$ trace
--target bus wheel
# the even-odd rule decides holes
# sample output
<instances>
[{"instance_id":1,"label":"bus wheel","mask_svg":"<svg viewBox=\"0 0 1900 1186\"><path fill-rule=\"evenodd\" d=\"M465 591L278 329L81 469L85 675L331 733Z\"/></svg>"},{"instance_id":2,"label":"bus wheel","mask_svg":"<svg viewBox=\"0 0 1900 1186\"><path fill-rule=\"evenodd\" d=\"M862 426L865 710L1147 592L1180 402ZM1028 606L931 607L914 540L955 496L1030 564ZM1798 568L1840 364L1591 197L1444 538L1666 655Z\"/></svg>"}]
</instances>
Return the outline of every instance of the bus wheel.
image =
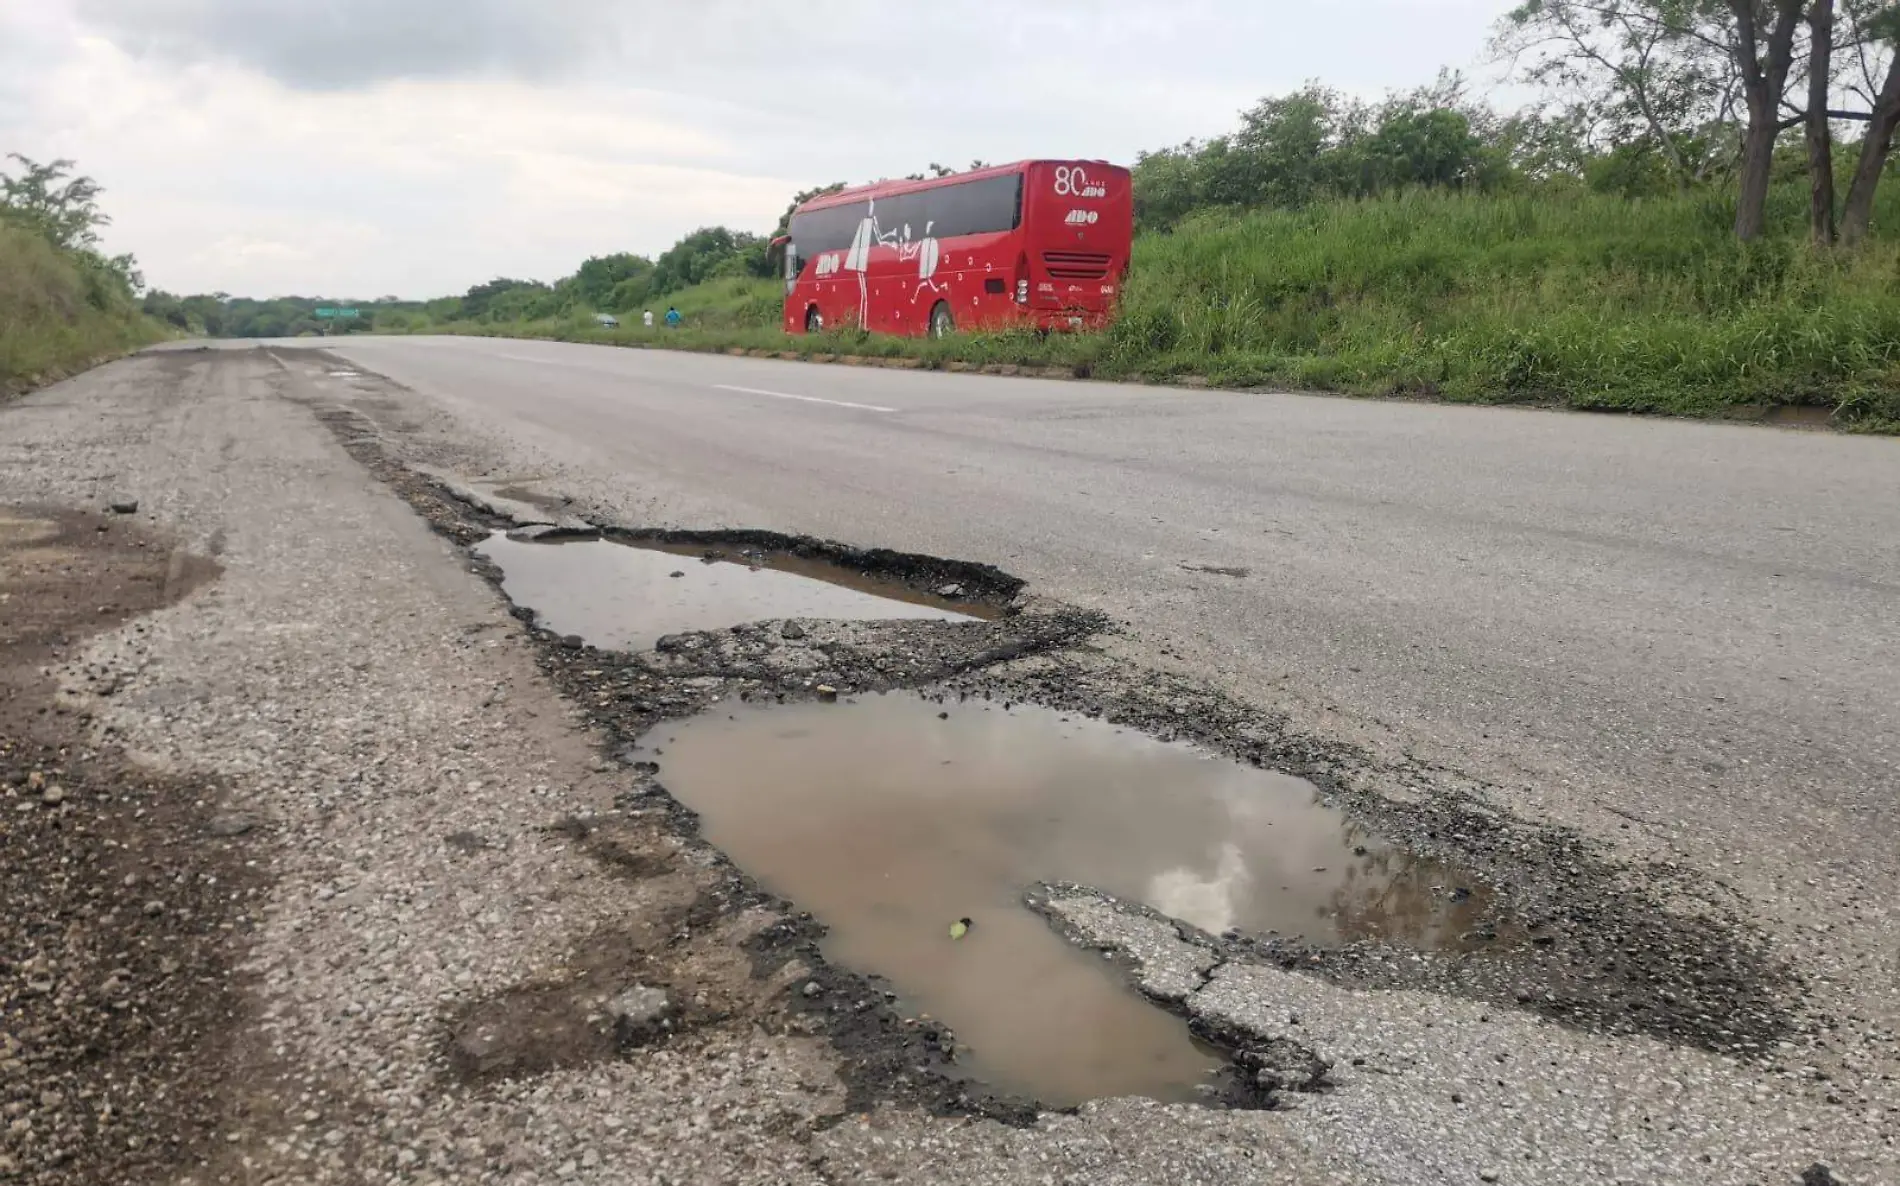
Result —
<instances>
[{"instance_id":1,"label":"bus wheel","mask_svg":"<svg viewBox=\"0 0 1900 1186\"><path fill-rule=\"evenodd\" d=\"M952 335L955 330L954 318L948 302L940 301L931 310L928 324L930 337L940 339Z\"/></svg>"},{"instance_id":2,"label":"bus wheel","mask_svg":"<svg viewBox=\"0 0 1900 1186\"><path fill-rule=\"evenodd\" d=\"M805 317L805 333L810 334L822 333L824 326L823 315L816 306L808 307Z\"/></svg>"}]
</instances>

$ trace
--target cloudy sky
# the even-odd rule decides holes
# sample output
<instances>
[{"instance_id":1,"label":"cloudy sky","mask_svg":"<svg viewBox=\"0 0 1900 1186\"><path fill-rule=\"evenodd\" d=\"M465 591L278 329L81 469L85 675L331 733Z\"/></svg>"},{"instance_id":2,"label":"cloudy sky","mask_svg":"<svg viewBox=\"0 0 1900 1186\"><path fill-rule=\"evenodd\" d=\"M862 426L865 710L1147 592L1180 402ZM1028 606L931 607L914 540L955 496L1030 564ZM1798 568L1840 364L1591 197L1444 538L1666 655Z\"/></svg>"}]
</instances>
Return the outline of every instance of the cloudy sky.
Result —
<instances>
[{"instance_id":1,"label":"cloudy sky","mask_svg":"<svg viewBox=\"0 0 1900 1186\"><path fill-rule=\"evenodd\" d=\"M151 284L172 290L358 297L447 294L500 274L553 280L589 255L625 250L654 254L697 225L769 230L793 191L815 183L902 175L928 164L1062 155L1131 161L1136 151L1229 130L1240 107L1313 78L1370 97L1429 81L1440 66L1480 67L1486 33L1508 0L462 0L0 0L0 152L72 159L106 186L110 250L136 252Z\"/></svg>"}]
</instances>

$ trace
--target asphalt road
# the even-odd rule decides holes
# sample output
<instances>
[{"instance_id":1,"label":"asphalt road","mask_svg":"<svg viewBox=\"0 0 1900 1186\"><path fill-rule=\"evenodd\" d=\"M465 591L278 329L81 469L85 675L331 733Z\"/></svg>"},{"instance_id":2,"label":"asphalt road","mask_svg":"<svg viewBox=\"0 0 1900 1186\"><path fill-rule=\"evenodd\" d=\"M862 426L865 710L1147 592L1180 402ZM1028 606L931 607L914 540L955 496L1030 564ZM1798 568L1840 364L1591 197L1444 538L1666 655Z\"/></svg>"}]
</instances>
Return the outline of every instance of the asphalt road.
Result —
<instances>
[{"instance_id":1,"label":"asphalt road","mask_svg":"<svg viewBox=\"0 0 1900 1186\"><path fill-rule=\"evenodd\" d=\"M7 828L66 837L17 911L22 948L0 977L25 1010L0 1163L36 1182L144 1180L168 1166L204 1179L837 1182L925 1180L975 1186L1032 1181L1570 1186L1579 1182L1792 1183L1819 1162L1850 1184L1900 1181L1900 1047L1891 794L1892 442L1531 413L952 377L489 341L365 340L338 344L356 363L306 351L157 352L102 367L0 408L0 501L16 518L7 589L72 563L30 530L56 508L136 579L147 553L215 556L219 571L180 603L132 619L87 592L53 656L14 655L57 755L18 751L0 788ZM1142 983L1193 1015L1330 1059L1333 1088L1271 1113L1109 1100L1020 1129L904 1107L906 1071L814 1029L804 956L764 980L738 947L775 928L720 861L678 858L687 820L623 808L650 776L598 758L604 735L574 693L599 675L520 633L503 602L423 517L467 525L412 482L384 483L378 452L484 486L572 496L589 513L631 523L760 525L994 561L1051 595L1108 609L1127 623L1052 666L998 665L980 678L1006 695L1067 671L1116 704L1175 692L1161 665L1289 713L1296 728L1435 758L1443 767L1344 760L1340 777L1396 796L1440 793L1471 772L1519 816L1576 823L1626 853L1690 866L1618 896L1594 865L1530 879L1570 896L1542 946L1455 960L1471 994L1357 962L1330 976L1183 943L1170 925L1085 894L1050 906L1086 945L1125 952ZM1711 1053L1677 1031L1556 1024L1517 996L1581 968L1610 1001L1657 969L1713 977L1687 999L1730 1025L1787 982L1745 958L1723 970L1729 927L1629 926L1631 903L1676 913L1701 892L1762 919L1797 962L1806 1008L1762 1060ZM695 1002L673 1040L623 1053L597 1028L600 999L637 983ZM107 787L119 747L203 788L182 831ZM214 1042L165 1047L181 997L216 984L228 957L246 972ZM673 704L767 686L710 676L695 662L644 688ZM767 662L786 688L836 662L818 627ZM228 935L207 960L151 938ZM526 1076L460 1087L469 1059ZM600 818L598 848L550 821ZM182 859L202 894L151 868ZM622 724L656 710L643 691Z\"/></svg>"},{"instance_id":2,"label":"asphalt road","mask_svg":"<svg viewBox=\"0 0 1900 1186\"><path fill-rule=\"evenodd\" d=\"M335 352L416 390L473 432L502 443L521 474L652 525L765 527L995 563L1057 598L1107 611L1131 625L1131 645L1335 736L1426 758L1497 783L1513 811L1582 828L1644 858L1681 860L1715 876L1802 954L1857 979L1894 981L1900 811L1900 442L1813 432L1543 412L907 372L506 340L353 337ZM1892 990L1870 986L1870 1007L1892 1018Z\"/></svg>"}]
</instances>

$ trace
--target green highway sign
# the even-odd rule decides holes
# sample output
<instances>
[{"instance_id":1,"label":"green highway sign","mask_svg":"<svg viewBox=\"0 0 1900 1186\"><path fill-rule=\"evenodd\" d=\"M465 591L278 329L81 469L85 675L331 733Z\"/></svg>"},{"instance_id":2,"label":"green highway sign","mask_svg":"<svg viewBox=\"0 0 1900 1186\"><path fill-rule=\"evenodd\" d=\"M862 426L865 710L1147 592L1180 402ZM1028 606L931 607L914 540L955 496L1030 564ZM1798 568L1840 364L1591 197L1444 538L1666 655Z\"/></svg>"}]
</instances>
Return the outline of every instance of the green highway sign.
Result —
<instances>
[{"instance_id":1,"label":"green highway sign","mask_svg":"<svg viewBox=\"0 0 1900 1186\"><path fill-rule=\"evenodd\" d=\"M314 310L314 315L320 319L352 319L358 317L358 311L354 308L319 307Z\"/></svg>"}]
</instances>

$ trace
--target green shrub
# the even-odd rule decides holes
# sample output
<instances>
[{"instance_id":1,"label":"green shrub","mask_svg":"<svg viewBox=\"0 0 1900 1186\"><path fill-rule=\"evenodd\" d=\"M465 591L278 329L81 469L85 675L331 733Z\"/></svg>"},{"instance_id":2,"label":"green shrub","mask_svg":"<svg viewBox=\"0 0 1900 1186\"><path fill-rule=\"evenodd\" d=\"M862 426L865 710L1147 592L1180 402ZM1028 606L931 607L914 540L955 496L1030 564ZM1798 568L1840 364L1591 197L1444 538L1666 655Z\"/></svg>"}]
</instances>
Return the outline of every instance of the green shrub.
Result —
<instances>
[{"instance_id":1,"label":"green shrub","mask_svg":"<svg viewBox=\"0 0 1900 1186\"><path fill-rule=\"evenodd\" d=\"M61 251L36 232L0 219L0 394L70 374L100 360L159 340L164 330L140 312L122 282L104 262L86 253Z\"/></svg>"}]
</instances>

